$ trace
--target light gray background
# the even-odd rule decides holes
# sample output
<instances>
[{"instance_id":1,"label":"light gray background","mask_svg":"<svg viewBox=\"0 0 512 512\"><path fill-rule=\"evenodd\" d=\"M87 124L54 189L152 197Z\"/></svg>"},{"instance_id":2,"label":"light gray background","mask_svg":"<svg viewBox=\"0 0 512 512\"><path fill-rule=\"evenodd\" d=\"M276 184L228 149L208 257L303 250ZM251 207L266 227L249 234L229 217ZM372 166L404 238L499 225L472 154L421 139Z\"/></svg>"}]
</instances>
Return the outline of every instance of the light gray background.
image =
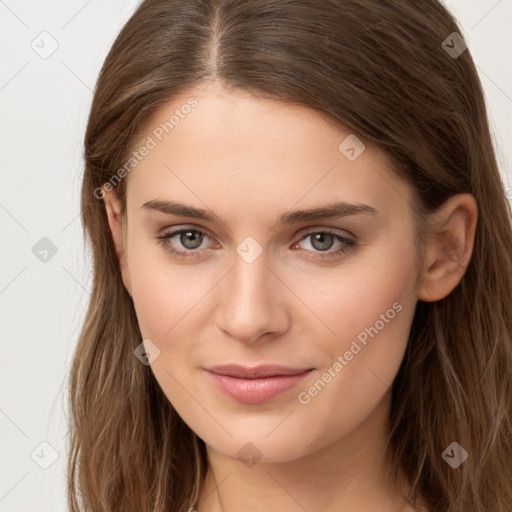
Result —
<instances>
[{"instance_id":1,"label":"light gray background","mask_svg":"<svg viewBox=\"0 0 512 512\"><path fill-rule=\"evenodd\" d=\"M2 66L0 70L1 152L0 224L2 232L2 246L0 270L1 340L0 379L0 512L65 511L67 374L91 288L89 255L83 249L79 211L79 193L82 169L82 143L94 85L102 63L114 39L137 5L136 0L61 0L50 2L0 0L0 29ZM445 5L458 17L483 82L501 171L507 185L511 185L512 139L512 0L445 0ZM57 253L42 263L31 250L45 236L57 247ZM43 59L32 47L42 53L52 50L52 37L58 44L56 52ZM53 449L59 457L46 470L40 466L52 463Z\"/></svg>"}]
</instances>

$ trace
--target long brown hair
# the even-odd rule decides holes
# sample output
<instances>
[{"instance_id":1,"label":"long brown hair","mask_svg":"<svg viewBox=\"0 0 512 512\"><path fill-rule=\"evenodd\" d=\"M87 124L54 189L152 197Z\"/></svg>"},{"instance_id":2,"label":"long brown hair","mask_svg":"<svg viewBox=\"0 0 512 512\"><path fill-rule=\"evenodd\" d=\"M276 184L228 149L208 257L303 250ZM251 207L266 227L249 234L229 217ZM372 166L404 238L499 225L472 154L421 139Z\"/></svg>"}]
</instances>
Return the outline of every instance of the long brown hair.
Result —
<instances>
[{"instance_id":1,"label":"long brown hair","mask_svg":"<svg viewBox=\"0 0 512 512\"><path fill-rule=\"evenodd\" d=\"M204 81L216 79L233 90L240 89L257 96L308 106L377 145L391 160L394 170L411 184L419 199L415 207L423 219L455 193L473 193L479 209L473 256L458 286L443 301L418 303L404 359L393 385L390 446L396 470L403 469L412 483L411 506L421 495L434 512L510 512L512 506L512 251L511 213L496 161L481 84L469 48L454 56L443 43L454 49L453 33L463 34L454 18L439 1L349 0L145 0L121 30L104 63L96 86L85 138L85 164L81 201L84 236L92 248L94 280L92 294L70 373L70 404L69 503L71 511L186 512L198 493L207 465L204 442L183 422L161 390L150 369L132 354L142 340L131 297L125 289L100 190L123 166L150 117L175 96ZM455 440L469 453L467 460L454 470L440 455ZM126 178L114 184L116 193L125 206Z\"/></svg>"}]
</instances>

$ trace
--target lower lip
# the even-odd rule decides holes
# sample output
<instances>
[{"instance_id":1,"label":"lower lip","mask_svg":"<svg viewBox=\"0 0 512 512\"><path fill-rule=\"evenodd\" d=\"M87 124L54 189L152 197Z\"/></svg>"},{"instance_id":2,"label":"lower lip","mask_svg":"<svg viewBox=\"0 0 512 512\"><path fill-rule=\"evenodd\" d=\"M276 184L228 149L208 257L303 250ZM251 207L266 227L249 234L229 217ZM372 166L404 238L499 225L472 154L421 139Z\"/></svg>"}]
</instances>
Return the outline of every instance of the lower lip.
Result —
<instances>
[{"instance_id":1,"label":"lower lip","mask_svg":"<svg viewBox=\"0 0 512 512\"><path fill-rule=\"evenodd\" d=\"M269 401L298 385L302 380L310 374L313 370L309 370L303 373L295 375L284 375L250 379L240 378L217 374L208 372L219 390L223 392L230 397L247 404L257 404Z\"/></svg>"}]
</instances>

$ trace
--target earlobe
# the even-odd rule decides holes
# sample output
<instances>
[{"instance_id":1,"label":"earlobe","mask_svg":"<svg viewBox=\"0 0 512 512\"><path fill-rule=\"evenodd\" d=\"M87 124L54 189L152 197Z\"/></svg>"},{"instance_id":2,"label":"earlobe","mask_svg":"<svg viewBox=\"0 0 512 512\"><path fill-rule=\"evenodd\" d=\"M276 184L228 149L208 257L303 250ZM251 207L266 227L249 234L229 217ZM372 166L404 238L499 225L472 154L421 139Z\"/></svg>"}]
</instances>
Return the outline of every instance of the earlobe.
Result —
<instances>
[{"instance_id":1,"label":"earlobe","mask_svg":"<svg viewBox=\"0 0 512 512\"><path fill-rule=\"evenodd\" d=\"M450 294L460 282L470 261L473 250L478 212L477 204L473 195L466 193L452 196L433 215L431 221L436 231L428 242L426 250L427 259L426 268L417 291L418 299L427 302L432 302L440 300Z\"/></svg>"},{"instance_id":2,"label":"earlobe","mask_svg":"<svg viewBox=\"0 0 512 512\"><path fill-rule=\"evenodd\" d=\"M130 282L127 262L126 247L125 238L126 240L125 225L125 217L122 211L122 204L113 191L104 191L104 199L105 207L110 228L122 275L123 282L129 294L131 295L131 286Z\"/></svg>"}]
</instances>

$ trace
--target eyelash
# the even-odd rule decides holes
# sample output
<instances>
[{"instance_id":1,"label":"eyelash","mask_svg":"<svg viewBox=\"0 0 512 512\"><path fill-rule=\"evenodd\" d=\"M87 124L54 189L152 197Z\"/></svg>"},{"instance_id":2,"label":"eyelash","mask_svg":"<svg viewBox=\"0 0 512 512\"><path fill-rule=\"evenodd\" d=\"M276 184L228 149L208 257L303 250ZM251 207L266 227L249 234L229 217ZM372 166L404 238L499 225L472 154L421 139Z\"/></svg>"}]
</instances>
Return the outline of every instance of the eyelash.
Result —
<instances>
[{"instance_id":1,"label":"eyelash","mask_svg":"<svg viewBox=\"0 0 512 512\"><path fill-rule=\"evenodd\" d=\"M302 236L299 241L293 245L296 245L312 235L319 234L326 234L333 237L344 245L339 248L330 252L312 251L305 249L302 250L315 253L312 259L328 260L339 257L344 253L354 251L357 246L356 241L329 230L320 230L316 231L309 231ZM191 232L200 234L210 238L204 230L193 228L182 228L180 229L165 233L156 237L165 250L177 258L189 258L200 257L202 250L192 249L182 251L174 249L168 241L175 236L187 232Z\"/></svg>"}]
</instances>

